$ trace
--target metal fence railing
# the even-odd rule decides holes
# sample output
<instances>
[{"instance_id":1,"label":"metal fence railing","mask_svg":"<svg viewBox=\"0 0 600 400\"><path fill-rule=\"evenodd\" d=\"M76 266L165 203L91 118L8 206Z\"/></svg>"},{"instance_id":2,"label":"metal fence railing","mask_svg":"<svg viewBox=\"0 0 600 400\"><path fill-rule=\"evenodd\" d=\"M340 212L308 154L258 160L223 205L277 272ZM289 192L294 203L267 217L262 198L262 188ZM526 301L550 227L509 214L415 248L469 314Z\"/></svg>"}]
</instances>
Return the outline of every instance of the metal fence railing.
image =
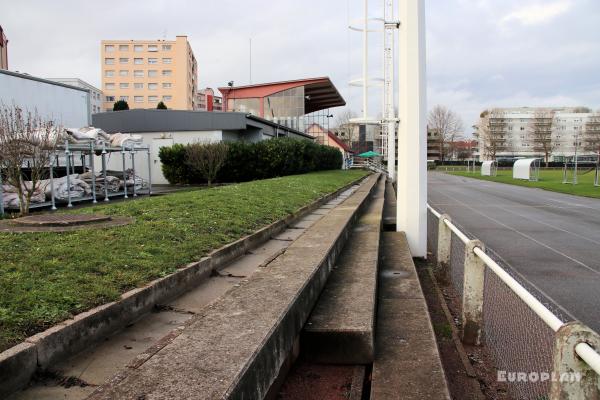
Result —
<instances>
[{"instance_id":1,"label":"metal fence railing","mask_svg":"<svg viewBox=\"0 0 600 400\"><path fill-rule=\"evenodd\" d=\"M452 222L449 216L441 214L428 205L428 242L429 250L461 300L461 333L463 342L472 345L485 344L494 358L499 380L506 382L509 393L515 399L557 400L574 399L600 399L600 355L596 349L600 349L600 335L581 323L564 317L560 312L552 311L553 307L525 281L503 267L486 252L484 244L467 236Z\"/></svg>"}]
</instances>

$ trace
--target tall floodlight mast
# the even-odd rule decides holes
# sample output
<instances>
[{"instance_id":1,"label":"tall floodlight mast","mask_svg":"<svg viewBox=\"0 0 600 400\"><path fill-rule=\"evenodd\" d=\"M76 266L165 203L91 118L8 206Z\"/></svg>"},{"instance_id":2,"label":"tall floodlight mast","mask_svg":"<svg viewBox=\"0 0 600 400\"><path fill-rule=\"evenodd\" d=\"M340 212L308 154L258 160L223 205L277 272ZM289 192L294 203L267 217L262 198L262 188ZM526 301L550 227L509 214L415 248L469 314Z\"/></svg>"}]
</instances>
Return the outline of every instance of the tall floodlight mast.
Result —
<instances>
[{"instance_id":1,"label":"tall floodlight mast","mask_svg":"<svg viewBox=\"0 0 600 400\"><path fill-rule=\"evenodd\" d=\"M413 257L426 257L427 221L427 210L426 129L425 34L424 0L401 0L399 6L399 18L400 22L398 47L399 55L398 83L399 103L397 201L397 230L405 232Z\"/></svg>"},{"instance_id":2,"label":"tall floodlight mast","mask_svg":"<svg viewBox=\"0 0 600 400\"><path fill-rule=\"evenodd\" d=\"M350 25L349 29L360 32L362 35L362 77L358 79L350 80L350 86L358 86L362 87L362 112L360 117L351 119L350 122L355 124L370 125L379 125L380 121L370 117L368 109L369 93L369 89L374 86L381 86L381 79L378 79L377 84L369 75L369 64L368 60L369 56L369 33L379 31L379 29L372 29L369 25L371 21L382 21L382 18L369 18L368 14L369 10L368 4L369 0L363 0L363 7L364 17L360 19L359 23L355 25Z\"/></svg>"}]
</instances>

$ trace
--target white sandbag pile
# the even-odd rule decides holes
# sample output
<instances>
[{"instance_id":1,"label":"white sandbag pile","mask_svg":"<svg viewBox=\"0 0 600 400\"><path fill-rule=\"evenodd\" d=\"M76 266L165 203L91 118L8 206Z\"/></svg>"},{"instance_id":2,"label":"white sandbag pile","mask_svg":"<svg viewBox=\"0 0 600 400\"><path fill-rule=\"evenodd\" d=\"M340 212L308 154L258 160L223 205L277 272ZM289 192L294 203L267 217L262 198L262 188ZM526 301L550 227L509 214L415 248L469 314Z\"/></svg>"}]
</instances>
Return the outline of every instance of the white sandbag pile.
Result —
<instances>
[{"instance_id":1,"label":"white sandbag pile","mask_svg":"<svg viewBox=\"0 0 600 400\"><path fill-rule=\"evenodd\" d=\"M75 199L91 195L91 187L84 180L80 179L79 174L69 175L68 184L67 183L67 177L55 178L53 183L54 189L54 197L56 201L68 200L70 194L70 199ZM50 180L44 180L40 182L47 198L50 199L52 187Z\"/></svg>"},{"instance_id":2,"label":"white sandbag pile","mask_svg":"<svg viewBox=\"0 0 600 400\"><path fill-rule=\"evenodd\" d=\"M19 208L21 200L17 192L17 188L11 185L6 185L2 185L2 200L4 208ZM45 202L46 197L44 191L40 184L34 191L30 201L31 204L37 203L41 203Z\"/></svg>"},{"instance_id":3,"label":"white sandbag pile","mask_svg":"<svg viewBox=\"0 0 600 400\"><path fill-rule=\"evenodd\" d=\"M141 135L126 134L120 133L115 133L110 135L110 142L111 146L117 147L126 146L133 146L137 144L142 144L143 140Z\"/></svg>"},{"instance_id":4,"label":"white sandbag pile","mask_svg":"<svg viewBox=\"0 0 600 400\"><path fill-rule=\"evenodd\" d=\"M111 193L119 192L121 185L121 181L118 177L111 174L107 175L105 179L102 173L95 173L95 179L91 172L87 172L79 175L79 178L83 180L87 184L90 186L92 185L92 181L95 180L95 186L97 195L103 195L105 191L105 184L108 192Z\"/></svg>"},{"instance_id":5,"label":"white sandbag pile","mask_svg":"<svg viewBox=\"0 0 600 400\"><path fill-rule=\"evenodd\" d=\"M66 128L64 131L64 138L61 137L62 141L66 138L71 144L88 144L93 142L98 146L105 145L115 147L120 147L124 146L129 147L136 145L142 144L143 140L141 135L127 134L118 132L118 133L109 134L99 128L92 127L72 128Z\"/></svg>"}]
</instances>

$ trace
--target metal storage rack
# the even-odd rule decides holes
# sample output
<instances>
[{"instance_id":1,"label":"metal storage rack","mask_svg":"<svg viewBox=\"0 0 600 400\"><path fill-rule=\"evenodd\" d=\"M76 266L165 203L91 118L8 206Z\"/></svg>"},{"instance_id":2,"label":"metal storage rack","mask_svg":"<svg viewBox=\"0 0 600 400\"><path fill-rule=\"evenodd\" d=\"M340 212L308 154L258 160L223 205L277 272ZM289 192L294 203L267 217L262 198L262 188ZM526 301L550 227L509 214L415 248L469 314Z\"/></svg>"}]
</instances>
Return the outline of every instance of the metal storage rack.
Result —
<instances>
[{"instance_id":1,"label":"metal storage rack","mask_svg":"<svg viewBox=\"0 0 600 400\"><path fill-rule=\"evenodd\" d=\"M49 207L53 210L57 210L57 204L64 204L68 207L72 207L74 203L86 201L97 203L99 198L106 202L110 201L110 198L119 197L127 198L142 195L150 196L152 192L151 159L149 146L135 144L116 147L108 145L106 142L99 144L93 142L81 144L75 144L65 141L65 143L57 146L48 167L49 171L51 200L40 203L31 203L30 209ZM54 169L60 167L60 157L64 158L65 162L67 187L70 188L70 177L74 172L76 166L75 159L77 153L80 157L82 170L88 168L92 175L91 189L92 195L72 198L70 190L67 190L67 200L55 200L54 181ZM122 159L122 168L121 177L123 181L123 189L117 192L109 191L106 180L107 176L107 154L116 154L121 153ZM148 175L148 189L137 190L135 182L135 161L136 153L145 152L147 157ZM96 189L96 175L94 157L101 156L101 175L104 179L104 190L98 193ZM130 196L127 186L127 158L130 158L133 183ZM3 202L3 193L2 182L0 173L0 215L5 215L5 208Z\"/></svg>"}]
</instances>

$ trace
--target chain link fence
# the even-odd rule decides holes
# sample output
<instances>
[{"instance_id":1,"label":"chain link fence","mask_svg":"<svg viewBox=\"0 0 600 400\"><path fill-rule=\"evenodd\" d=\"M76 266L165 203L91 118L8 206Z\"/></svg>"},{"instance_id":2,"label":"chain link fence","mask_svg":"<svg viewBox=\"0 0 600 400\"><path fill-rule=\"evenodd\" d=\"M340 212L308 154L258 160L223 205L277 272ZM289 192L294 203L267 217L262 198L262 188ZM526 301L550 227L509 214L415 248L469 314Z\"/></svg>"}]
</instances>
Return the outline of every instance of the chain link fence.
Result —
<instances>
[{"instance_id":1,"label":"chain link fence","mask_svg":"<svg viewBox=\"0 0 600 400\"><path fill-rule=\"evenodd\" d=\"M519 379L515 373L549 373L553 370L552 357L554 342L554 331L533 311L490 269L486 267L483 297L483 343L494 359L496 369L501 373L506 372L507 388L510 398L539 400L548 399L551 381L529 381L511 382ZM463 295L465 245L458 235L452 232L451 239L450 263L446 272L453 290L457 293L460 299ZM540 301L552 311L562 311L529 283L505 265L504 269ZM428 242L433 255L437 254L438 226L438 218L428 209ZM554 314L564 322L571 320L562 312ZM487 254L500 264L497 257L488 251Z\"/></svg>"},{"instance_id":2,"label":"chain link fence","mask_svg":"<svg viewBox=\"0 0 600 400\"><path fill-rule=\"evenodd\" d=\"M438 219L429 209L427 212L427 244L429 256L435 262L437 262L437 256L438 234Z\"/></svg>"}]
</instances>

